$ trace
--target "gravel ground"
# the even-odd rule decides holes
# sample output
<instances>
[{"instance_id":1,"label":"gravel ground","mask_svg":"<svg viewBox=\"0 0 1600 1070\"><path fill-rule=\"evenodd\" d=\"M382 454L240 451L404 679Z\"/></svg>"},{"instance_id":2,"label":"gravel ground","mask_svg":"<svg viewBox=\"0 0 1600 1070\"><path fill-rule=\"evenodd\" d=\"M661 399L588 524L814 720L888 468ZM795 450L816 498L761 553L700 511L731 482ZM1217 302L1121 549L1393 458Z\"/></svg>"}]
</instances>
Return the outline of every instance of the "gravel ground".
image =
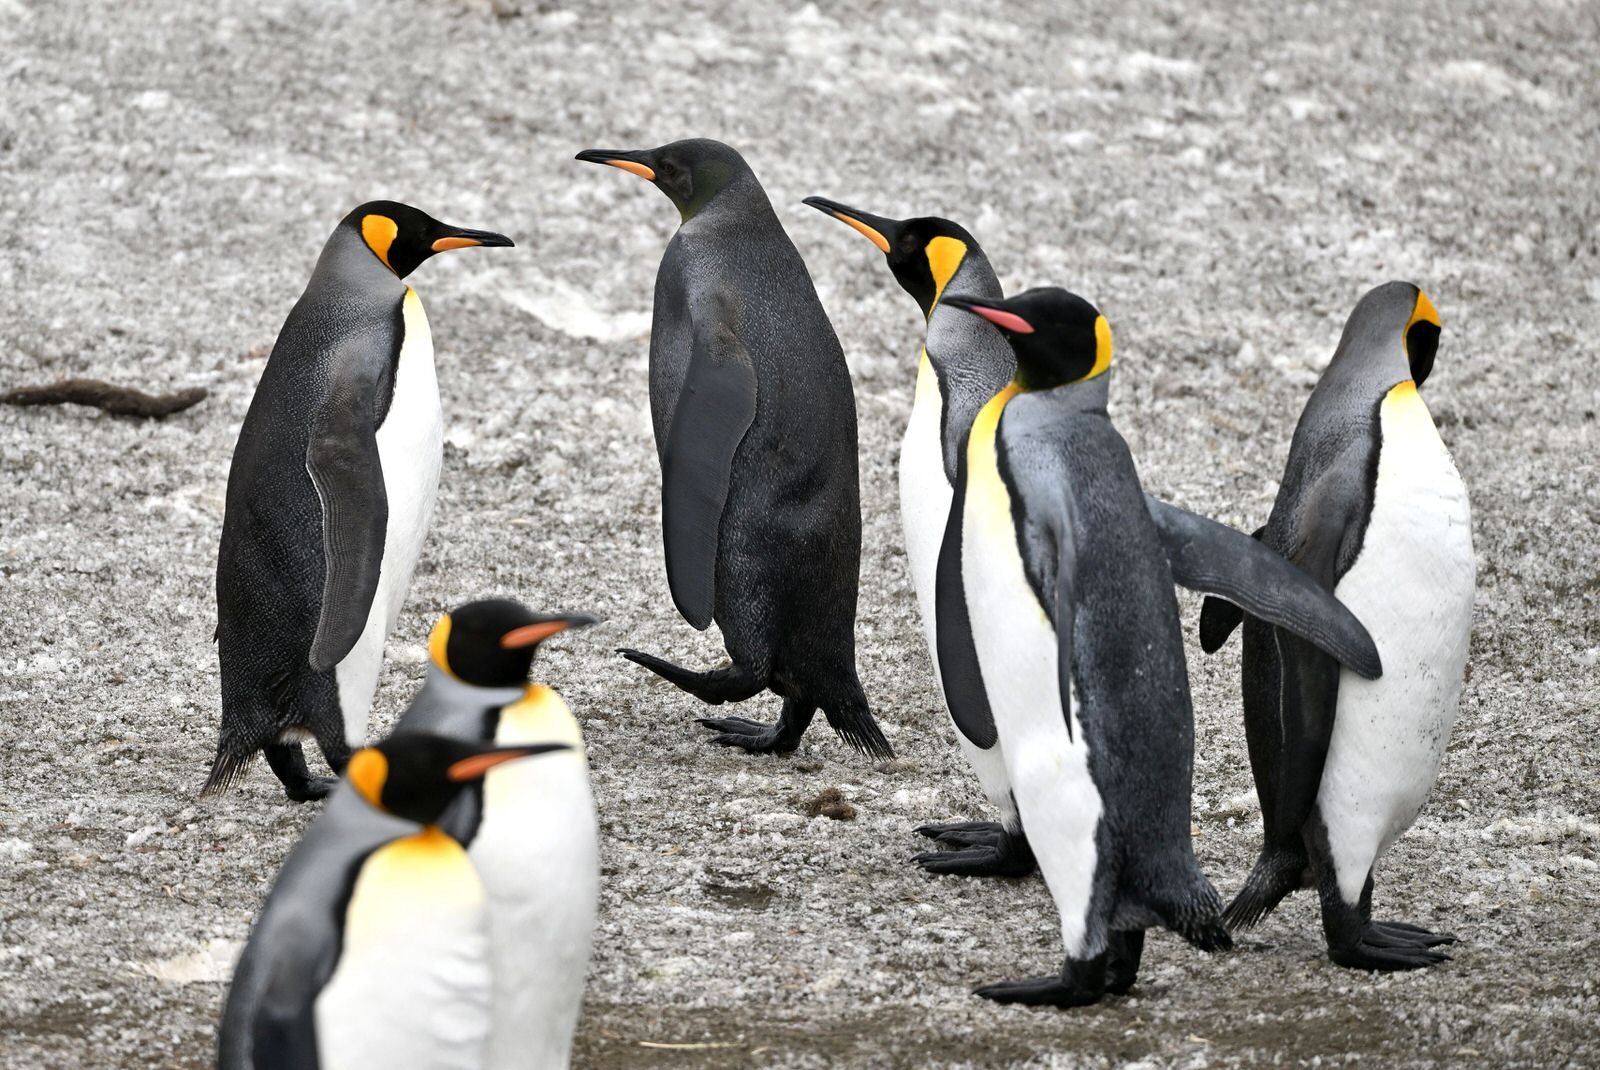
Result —
<instances>
[{"instance_id":1,"label":"gravel ground","mask_svg":"<svg viewBox=\"0 0 1600 1070\"><path fill-rule=\"evenodd\" d=\"M886 1066L1581 1065L1596 1056L1600 811L1595 443L1600 14L1586 2L1269 4L1210 13L1170 0L1119 0L1057 15L1047 3L769 10L756 3L634 5L624 14L551 0L356 3L0 0L0 388L80 373L160 389L206 386L208 401L163 423L128 422L81 408L0 410L0 1060L5 1067L205 1066L230 961L280 861L315 809L289 806L263 767L226 799L197 804L218 721L212 578L229 454L268 348L332 224L360 200L395 196L457 223L512 233L520 249L440 257L414 277L431 311L450 433L437 519L384 673L375 716L386 726L421 677L428 623L452 603L495 591L605 616L607 624L555 644L541 667L585 722L604 831L604 897L577 1062L583 1066ZM1058 282L1097 301L1118 332L1113 411L1152 491L1250 530L1265 519L1297 412L1359 294L1392 276L1423 284L1447 325L1428 400L1473 494L1480 583L1469 682L1437 791L1380 872L1378 911L1458 933L1455 961L1423 974L1374 978L1328 965L1311 896L1298 896L1229 955L1208 958L1155 934L1135 994L1073 1013L1001 1009L969 995L974 984L1056 968L1059 933L1043 883L933 880L907 864L918 821L980 815L980 799L936 704L901 548L893 462L908 409L920 321L867 243L798 202L811 193L891 214L946 213L976 231L1008 287ZM662 569L645 379L651 281L675 213L644 183L570 161L580 147L654 145L682 136L717 136L745 150L810 266L852 363L861 425L864 541L860 674L900 758L875 768L817 728L794 757L760 760L706 746L696 703L610 653L624 644L707 665L722 651L675 616ZM1226 894L1245 877L1258 833L1238 709L1236 642L1223 657L1191 652L1199 735L1194 813L1202 862ZM807 817L808 802L831 786L858 811L850 822Z\"/></svg>"}]
</instances>

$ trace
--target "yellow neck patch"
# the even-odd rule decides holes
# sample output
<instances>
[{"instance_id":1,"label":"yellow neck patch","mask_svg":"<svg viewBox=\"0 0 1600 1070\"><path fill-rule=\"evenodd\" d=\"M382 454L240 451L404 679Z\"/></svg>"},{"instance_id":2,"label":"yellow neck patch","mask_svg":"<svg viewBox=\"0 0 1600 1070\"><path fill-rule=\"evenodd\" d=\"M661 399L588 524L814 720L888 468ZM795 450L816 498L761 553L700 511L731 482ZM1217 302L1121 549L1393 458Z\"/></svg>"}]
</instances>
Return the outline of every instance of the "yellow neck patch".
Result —
<instances>
[{"instance_id":1,"label":"yellow neck patch","mask_svg":"<svg viewBox=\"0 0 1600 1070\"><path fill-rule=\"evenodd\" d=\"M1101 314L1095 320L1096 352L1095 363L1084 379L1092 379L1102 374L1109 369L1113 353L1112 335L1108 320Z\"/></svg>"},{"instance_id":2,"label":"yellow neck patch","mask_svg":"<svg viewBox=\"0 0 1600 1070\"><path fill-rule=\"evenodd\" d=\"M450 614L443 614L430 633L428 644L429 657L434 665L453 679L457 679L448 663L447 650L452 624Z\"/></svg>"},{"instance_id":3,"label":"yellow neck patch","mask_svg":"<svg viewBox=\"0 0 1600 1070\"><path fill-rule=\"evenodd\" d=\"M388 253L398 232L398 225L389 217L377 214L368 214L362 218L361 229L363 239L376 256L388 267L393 270L388 258Z\"/></svg>"},{"instance_id":4,"label":"yellow neck patch","mask_svg":"<svg viewBox=\"0 0 1600 1070\"><path fill-rule=\"evenodd\" d=\"M1429 322L1436 327L1442 327L1439 314L1426 294L1419 290L1412 314L1405 328L1407 333L1415 323L1421 321Z\"/></svg>"},{"instance_id":5,"label":"yellow neck patch","mask_svg":"<svg viewBox=\"0 0 1600 1070\"><path fill-rule=\"evenodd\" d=\"M356 752L348 762L346 773L351 783L362 797L375 808L382 810L381 796L388 775L388 762L382 752L368 746Z\"/></svg>"},{"instance_id":6,"label":"yellow neck patch","mask_svg":"<svg viewBox=\"0 0 1600 1070\"><path fill-rule=\"evenodd\" d=\"M927 243L925 251L935 285L935 293L933 303L930 307L930 313L941 297L946 287L958 269L966 254L968 248L963 241L947 236L937 236Z\"/></svg>"},{"instance_id":7,"label":"yellow neck patch","mask_svg":"<svg viewBox=\"0 0 1600 1070\"><path fill-rule=\"evenodd\" d=\"M531 684L517 701L502 708L500 721L495 736L495 743L502 746L526 743L567 743L580 757L584 754L580 726L559 693L543 684Z\"/></svg>"}]
</instances>

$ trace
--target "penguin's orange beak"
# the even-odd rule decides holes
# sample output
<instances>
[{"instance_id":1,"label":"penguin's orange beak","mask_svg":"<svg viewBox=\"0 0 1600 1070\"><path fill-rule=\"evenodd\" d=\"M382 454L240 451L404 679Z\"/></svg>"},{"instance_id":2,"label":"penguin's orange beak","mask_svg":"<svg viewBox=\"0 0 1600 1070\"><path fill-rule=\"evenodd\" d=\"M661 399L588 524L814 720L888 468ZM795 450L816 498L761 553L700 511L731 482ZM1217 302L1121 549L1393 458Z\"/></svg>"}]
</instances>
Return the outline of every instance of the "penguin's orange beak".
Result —
<instances>
[{"instance_id":1,"label":"penguin's orange beak","mask_svg":"<svg viewBox=\"0 0 1600 1070\"><path fill-rule=\"evenodd\" d=\"M570 615L519 627L503 635L499 643L503 649L518 649L533 646L556 634L571 628L588 626L598 622L596 618L586 615Z\"/></svg>"},{"instance_id":2,"label":"penguin's orange beak","mask_svg":"<svg viewBox=\"0 0 1600 1070\"><path fill-rule=\"evenodd\" d=\"M517 747L501 748L469 756L453 763L445 770L448 780L458 783L464 783L480 779L496 766L526 757L556 751L571 749L569 745L562 743L552 743Z\"/></svg>"},{"instance_id":3,"label":"penguin's orange beak","mask_svg":"<svg viewBox=\"0 0 1600 1070\"><path fill-rule=\"evenodd\" d=\"M576 154L575 159L586 162L593 162L615 167L636 175L648 181L654 181L656 177L655 171L647 164L634 158L635 154L628 151L588 149Z\"/></svg>"}]
</instances>

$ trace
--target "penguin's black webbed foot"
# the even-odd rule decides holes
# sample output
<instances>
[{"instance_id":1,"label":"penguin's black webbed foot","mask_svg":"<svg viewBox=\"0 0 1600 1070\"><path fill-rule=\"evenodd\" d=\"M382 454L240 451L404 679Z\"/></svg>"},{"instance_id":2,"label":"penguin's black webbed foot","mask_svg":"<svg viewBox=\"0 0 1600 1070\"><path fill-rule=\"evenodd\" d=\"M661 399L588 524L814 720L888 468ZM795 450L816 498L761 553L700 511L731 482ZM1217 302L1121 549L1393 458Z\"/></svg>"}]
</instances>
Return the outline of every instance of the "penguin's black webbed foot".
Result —
<instances>
[{"instance_id":1,"label":"penguin's black webbed foot","mask_svg":"<svg viewBox=\"0 0 1600 1070\"><path fill-rule=\"evenodd\" d=\"M1390 972L1427 968L1452 959L1448 954L1432 949L1439 945L1455 942L1455 937L1448 934L1438 934L1404 923L1367 922L1354 941L1329 944L1328 957L1337 965L1347 968Z\"/></svg>"},{"instance_id":2,"label":"penguin's black webbed foot","mask_svg":"<svg viewBox=\"0 0 1600 1070\"><path fill-rule=\"evenodd\" d=\"M697 723L719 734L712 737L711 742L718 745L741 748L751 753L790 753L798 748L799 738L782 731L782 723L768 724L741 717L700 718Z\"/></svg>"},{"instance_id":3,"label":"penguin's black webbed foot","mask_svg":"<svg viewBox=\"0 0 1600 1070\"><path fill-rule=\"evenodd\" d=\"M325 799L339 783L338 777L310 777L298 784L284 786L286 795L291 802L300 803Z\"/></svg>"},{"instance_id":4,"label":"penguin's black webbed foot","mask_svg":"<svg viewBox=\"0 0 1600 1070\"><path fill-rule=\"evenodd\" d=\"M1085 961L1068 960L1062 972L1057 975L1031 978L1023 981L1001 982L983 986L975 990L976 995L996 1002L1064 1008L1092 1005L1103 999L1107 992L1107 953Z\"/></svg>"},{"instance_id":5,"label":"penguin's black webbed foot","mask_svg":"<svg viewBox=\"0 0 1600 1070\"><path fill-rule=\"evenodd\" d=\"M1036 871L1037 863L1025 836L1011 833L996 823L974 822L924 826L916 830L953 850L923 852L913 856L912 861L931 874L977 877L1025 877Z\"/></svg>"},{"instance_id":6,"label":"penguin's black webbed foot","mask_svg":"<svg viewBox=\"0 0 1600 1070\"><path fill-rule=\"evenodd\" d=\"M630 648L618 648L617 652L629 660L655 673L682 690L710 705L743 701L760 692L766 686L750 670L736 663L717 669L701 672L685 669L656 656Z\"/></svg>"},{"instance_id":7,"label":"penguin's black webbed foot","mask_svg":"<svg viewBox=\"0 0 1600 1070\"><path fill-rule=\"evenodd\" d=\"M1003 826L997 822L977 821L967 822L931 823L917 827L914 831L924 836L952 846L967 846L977 842L990 842L1004 832ZM982 840L966 837L988 837Z\"/></svg>"}]
</instances>

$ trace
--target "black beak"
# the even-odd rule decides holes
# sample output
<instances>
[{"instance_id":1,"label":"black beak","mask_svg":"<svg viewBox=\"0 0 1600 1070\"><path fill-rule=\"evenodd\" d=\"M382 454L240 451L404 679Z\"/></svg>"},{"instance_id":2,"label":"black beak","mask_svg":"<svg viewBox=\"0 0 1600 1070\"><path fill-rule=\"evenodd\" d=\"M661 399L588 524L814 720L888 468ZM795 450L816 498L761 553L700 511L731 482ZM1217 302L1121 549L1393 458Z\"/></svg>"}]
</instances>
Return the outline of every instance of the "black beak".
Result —
<instances>
[{"instance_id":1,"label":"black beak","mask_svg":"<svg viewBox=\"0 0 1600 1070\"><path fill-rule=\"evenodd\" d=\"M452 249L480 246L485 247L514 247L514 241L505 235L494 232L442 225L437 238L431 244L432 251L436 253Z\"/></svg>"},{"instance_id":2,"label":"black beak","mask_svg":"<svg viewBox=\"0 0 1600 1070\"><path fill-rule=\"evenodd\" d=\"M609 165L627 171L653 182L655 178L655 172L649 161L649 153L641 151L620 150L586 149L576 154L575 160Z\"/></svg>"},{"instance_id":3,"label":"black beak","mask_svg":"<svg viewBox=\"0 0 1600 1070\"><path fill-rule=\"evenodd\" d=\"M813 196L805 199L804 203L838 219L864 235L885 254L889 252L902 224L900 221L867 213L825 198Z\"/></svg>"}]
</instances>

